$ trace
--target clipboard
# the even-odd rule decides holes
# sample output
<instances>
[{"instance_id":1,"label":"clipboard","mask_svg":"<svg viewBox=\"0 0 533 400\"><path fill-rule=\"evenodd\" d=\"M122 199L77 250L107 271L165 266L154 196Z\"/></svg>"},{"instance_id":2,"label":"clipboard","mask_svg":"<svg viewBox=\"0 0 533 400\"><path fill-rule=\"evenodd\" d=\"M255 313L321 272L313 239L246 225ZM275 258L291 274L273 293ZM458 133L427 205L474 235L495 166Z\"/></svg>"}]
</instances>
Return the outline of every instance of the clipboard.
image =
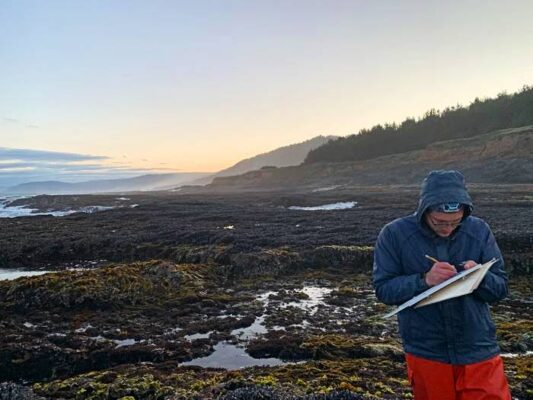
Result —
<instances>
[{"instance_id":1,"label":"clipboard","mask_svg":"<svg viewBox=\"0 0 533 400\"><path fill-rule=\"evenodd\" d=\"M494 258L483 264L479 264L467 270L461 272L441 283L425 291L402 304L392 311L384 315L383 318L388 318L407 308L412 307L416 308L472 293L478 287L485 275L492 265L499 260Z\"/></svg>"}]
</instances>

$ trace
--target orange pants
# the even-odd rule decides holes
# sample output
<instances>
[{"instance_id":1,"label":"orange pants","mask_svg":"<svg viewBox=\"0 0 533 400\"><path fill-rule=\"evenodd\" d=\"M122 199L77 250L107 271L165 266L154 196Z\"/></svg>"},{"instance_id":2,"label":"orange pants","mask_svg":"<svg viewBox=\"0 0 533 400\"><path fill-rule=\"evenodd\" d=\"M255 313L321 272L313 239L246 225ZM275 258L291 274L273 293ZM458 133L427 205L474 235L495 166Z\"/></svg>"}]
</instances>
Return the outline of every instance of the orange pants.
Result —
<instances>
[{"instance_id":1,"label":"orange pants","mask_svg":"<svg viewBox=\"0 0 533 400\"><path fill-rule=\"evenodd\" d=\"M465 365L455 365L424 359L407 353L406 357L409 381L413 389L415 400L512 400L504 372L502 358L498 355L486 361Z\"/></svg>"}]
</instances>

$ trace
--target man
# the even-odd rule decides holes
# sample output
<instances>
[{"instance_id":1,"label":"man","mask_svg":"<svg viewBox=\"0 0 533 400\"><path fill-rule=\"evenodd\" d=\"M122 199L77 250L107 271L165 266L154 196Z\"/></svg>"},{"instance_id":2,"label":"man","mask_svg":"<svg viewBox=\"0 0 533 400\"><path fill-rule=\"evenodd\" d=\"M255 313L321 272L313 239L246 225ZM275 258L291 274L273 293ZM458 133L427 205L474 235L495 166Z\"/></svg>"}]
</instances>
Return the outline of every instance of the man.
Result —
<instances>
[{"instance_id":1,"label":"man","mask_svg":"<svg viewBox=\"0 0 533 400\"><path fill-rule=\"evenodd\" d=\"M498 258L476 290L471 294L417 308L407 308L398 314L399 328L406 356L409 380L416 400L468 400L511 399L495 334L495 327L491 319L488 304L501 300L508 294L507 281L501 254L491 230L484 221L471 215L473 204L466 188L463 175L457 171L438 170L430 172L422 184L418 208L414 214L391 222L382 229L377 240L374 257L373 282L377 298L388 305L399 305L431 287L444 281L463 269ZM439 262L429 261L427 254Z\"/></svg>"}]
</instances>

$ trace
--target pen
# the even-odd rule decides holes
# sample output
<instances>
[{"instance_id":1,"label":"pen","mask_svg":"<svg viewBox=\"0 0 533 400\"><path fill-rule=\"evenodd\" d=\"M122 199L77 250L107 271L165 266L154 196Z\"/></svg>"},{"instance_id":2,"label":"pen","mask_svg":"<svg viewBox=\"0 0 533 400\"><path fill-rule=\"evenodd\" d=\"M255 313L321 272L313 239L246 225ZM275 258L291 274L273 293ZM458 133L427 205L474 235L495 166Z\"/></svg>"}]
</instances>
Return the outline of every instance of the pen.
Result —
<instances>
[{"instance_id":1,"label":"pen","mask_svg":"<svg viewBox=\"0 0 533 400\"><path fill-rule=\"evenodd\" d=\"M426 254L425 257L434 263L440 262L438 260L433 257L430 256ZM468 261L464 261L459 264L460 267L464 267L467 262Z\"/></svg>"},{"instance_id":2,"label":"pen","mask_svg":"<svg viewBox=\"0 0 533 400\"><path fill-rule=\"evenodd\" d=\"M438 263L439 261L433 257L430 256L426 254L425 257L434 263Z\"/></svg>"}]
</instances>

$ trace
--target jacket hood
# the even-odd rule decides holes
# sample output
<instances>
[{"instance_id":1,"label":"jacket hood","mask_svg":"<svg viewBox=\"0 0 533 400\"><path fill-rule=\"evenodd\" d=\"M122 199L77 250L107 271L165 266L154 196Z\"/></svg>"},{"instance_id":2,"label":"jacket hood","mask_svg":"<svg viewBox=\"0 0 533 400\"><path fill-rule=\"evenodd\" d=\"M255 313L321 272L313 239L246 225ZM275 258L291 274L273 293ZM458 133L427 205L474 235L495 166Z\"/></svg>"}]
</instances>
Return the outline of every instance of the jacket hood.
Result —
<instances>
[{"instance_id":1,"label":"jacket hood","mask_svg":"<svg viewBox=\"0 0 533 400\"><path fill-rule=\"evenodd\" d=\"M453 170L437 170L430 172L423 182L421 188L418 208L416 213L418 222L421 223L423 215L428 208L434 206L444 203L460 203L466 205L464 213L463 219L470 215L473 208L473 204L470 196L467 190L464 177L460 172Z\"/></svg>"}]
</instances>

